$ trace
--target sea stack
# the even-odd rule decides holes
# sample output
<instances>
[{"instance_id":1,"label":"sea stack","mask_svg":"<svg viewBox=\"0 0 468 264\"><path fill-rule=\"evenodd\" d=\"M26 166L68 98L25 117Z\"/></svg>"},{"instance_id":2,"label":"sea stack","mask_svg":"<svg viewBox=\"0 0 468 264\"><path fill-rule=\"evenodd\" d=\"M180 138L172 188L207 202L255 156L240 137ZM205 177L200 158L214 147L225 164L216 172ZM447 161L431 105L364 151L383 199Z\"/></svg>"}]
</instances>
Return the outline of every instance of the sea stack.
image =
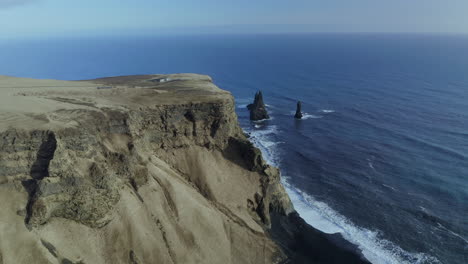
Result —
<instances>
[{"instance_id":1,"label":"sea stack","mask_svg":"<svg viewBox=\"0 0 468 264\"><path fill-rule=\"evenodd\" d=\"M261 91L260 91L255 94L255 98L253 104L249 104L247 107L250 111L250 119L254 121L262 120L267 118L268 120L269 116L267 112L266 107L263 100L263 96Z\"/></svg>"},{"instance_id":2,"label":"sea stack","mask_svg":"<svg viewBox=\"0 0 468 264\"><path fill-rule=\"evenodd\" d=\"M294 117L297 119L302 119L303 115L301 109L301 103L299 100L297 103L297 107L296 112Z\"/></svg>"}]
</instances>

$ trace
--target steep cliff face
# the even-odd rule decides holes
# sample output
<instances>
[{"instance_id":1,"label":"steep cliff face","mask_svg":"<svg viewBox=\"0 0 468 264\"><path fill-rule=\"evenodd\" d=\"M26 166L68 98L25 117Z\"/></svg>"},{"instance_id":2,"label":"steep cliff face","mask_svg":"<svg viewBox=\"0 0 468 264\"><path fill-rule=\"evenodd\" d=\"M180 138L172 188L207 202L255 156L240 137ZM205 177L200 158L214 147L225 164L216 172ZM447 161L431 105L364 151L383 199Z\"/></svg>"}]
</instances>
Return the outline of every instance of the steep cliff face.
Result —
<instances>
[{"instance_id":1,"label":"steep cliff face","mask_svg":"<svg viewBox=\"0 0 468 264\"><path fill-rule=\"evenodd\" d=\"M1 104L0 109L0 197L2 204L0 218L0 263L279 263L286 260L286 256L268 233L272 222L271 215L285 216L294 210L280 182L279 171L264 162L259 151L247 139L238 125L232 95L213 85L209 77L197 75L146 75L110 78L79 82L68 82L0 77Z\"/></svg>"}]
</instances>

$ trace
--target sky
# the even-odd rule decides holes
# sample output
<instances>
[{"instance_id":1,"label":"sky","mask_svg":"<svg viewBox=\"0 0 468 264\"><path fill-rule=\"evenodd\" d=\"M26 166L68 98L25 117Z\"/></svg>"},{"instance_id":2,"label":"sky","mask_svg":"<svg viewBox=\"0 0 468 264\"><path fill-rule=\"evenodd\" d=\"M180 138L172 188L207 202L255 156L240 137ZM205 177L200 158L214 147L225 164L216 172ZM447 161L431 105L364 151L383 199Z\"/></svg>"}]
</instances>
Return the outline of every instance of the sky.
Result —
<instances>
[{"instance_id":1,"label":"sky","mask_svg":"<svg viewBox=\"0 0 468 264\"><path fill-rule=\"evenodd\" d=\"M468 0L224 0L60 0L0 0L0 37L29 37L89 35L159 34L212 33L286 33L309 32L415 32L468 33Z\"/></svg>"}]
</instances>

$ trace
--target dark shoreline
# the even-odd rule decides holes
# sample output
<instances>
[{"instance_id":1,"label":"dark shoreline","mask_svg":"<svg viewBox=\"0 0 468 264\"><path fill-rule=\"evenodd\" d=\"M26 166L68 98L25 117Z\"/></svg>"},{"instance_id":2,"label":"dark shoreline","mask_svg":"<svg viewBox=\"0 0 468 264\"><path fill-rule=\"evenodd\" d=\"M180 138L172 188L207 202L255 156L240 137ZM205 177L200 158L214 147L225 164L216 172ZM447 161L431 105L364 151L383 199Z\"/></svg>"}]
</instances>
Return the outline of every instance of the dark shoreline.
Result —
<instances>
[{"instance_id":1,"label":"dark shoreline","mask_svg":"<svg viewBox=\"0 0 468 264\"><path fill-rule=\"evenodd\" d=\"M273 240L282 248L288 259L280 264L360 264L371 264L365 258L357 246L347 241L339 234L326 234L314 228L308 224L301 218L297 212L293 212L287 216L272 212L271 217L272 226L269 232Z\"/></svg>"}]
</instances>

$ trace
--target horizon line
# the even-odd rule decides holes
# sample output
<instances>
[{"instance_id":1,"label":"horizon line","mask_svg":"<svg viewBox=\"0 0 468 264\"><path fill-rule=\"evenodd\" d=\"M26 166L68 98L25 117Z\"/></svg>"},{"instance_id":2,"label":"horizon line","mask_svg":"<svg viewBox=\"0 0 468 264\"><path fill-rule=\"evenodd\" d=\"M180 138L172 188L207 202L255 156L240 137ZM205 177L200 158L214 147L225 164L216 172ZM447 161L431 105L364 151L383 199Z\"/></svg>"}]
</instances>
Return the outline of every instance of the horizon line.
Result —
<instances>
[{"instance_id":1,"label":"horizon line","mask_svg":"<svg viewBox=\"0 0 468 264\"><path fill-rule=\"evenodd\" d=\"M10 36L0 35L0 41L7 40L38 40L45 37L49 40L56 39L74 39L79 38L86 39L90 38L127 37L136 37L140 38L149 37L172 37L195 36L239 36L262 35L264 36L269 35L360 35L358 34L367 35L409 35L456 36L468 36L468 32L447 32L405 31L288 31L282 31L272 32L268 31L258 32L183 32L125 32L118 33L110 32L95 32L84 31L74 34L71 33L67 34L55 34L41 35L31 34L33 35Z\"/></svg>"}]
</instances>

